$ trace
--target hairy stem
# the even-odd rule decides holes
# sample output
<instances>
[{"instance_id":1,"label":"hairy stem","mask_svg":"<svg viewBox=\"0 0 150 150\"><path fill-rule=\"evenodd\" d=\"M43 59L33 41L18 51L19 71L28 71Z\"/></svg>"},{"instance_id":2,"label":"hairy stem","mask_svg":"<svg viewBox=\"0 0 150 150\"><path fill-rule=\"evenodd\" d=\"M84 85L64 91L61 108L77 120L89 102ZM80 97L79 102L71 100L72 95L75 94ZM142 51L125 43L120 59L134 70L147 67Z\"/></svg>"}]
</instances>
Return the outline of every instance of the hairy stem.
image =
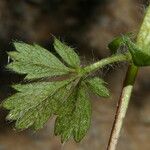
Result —
<instances>
[{"instance_id":1,"label":"hairy stem","mask_svg":"<svg viewBox=\"0 0 150 150\"><path fill-rule=\"evenodd\" d=\"M110 57L102 59L99 61L93 64L91 64L91 65L84 68L84 74L92 73L93 72L101 68L102 68L107 65L113 63L117 62L128 61L128 62L131 61L131 57L130 53L124 53L126 54L121 54L113 55Z\"/></svg>"},{"instance_id":2,"label":"hairy stem","mask_svg":"<svg viewBox=\"0 0 150 150\"><path fill-rule=\"evenodd\" d=\"M119 101L118 100L118 104L115 117L111 133L107 148L107 150L115 150L116 148L117 143L119 138L121 129L122 127L123 121L125 117L127 110L128 106L131 96L133 89L134 84L136 76L137 76L138 69L139 68L133 65L131 65L128 69L124 83L124 84Z\"/></svg>"}]
</instances>

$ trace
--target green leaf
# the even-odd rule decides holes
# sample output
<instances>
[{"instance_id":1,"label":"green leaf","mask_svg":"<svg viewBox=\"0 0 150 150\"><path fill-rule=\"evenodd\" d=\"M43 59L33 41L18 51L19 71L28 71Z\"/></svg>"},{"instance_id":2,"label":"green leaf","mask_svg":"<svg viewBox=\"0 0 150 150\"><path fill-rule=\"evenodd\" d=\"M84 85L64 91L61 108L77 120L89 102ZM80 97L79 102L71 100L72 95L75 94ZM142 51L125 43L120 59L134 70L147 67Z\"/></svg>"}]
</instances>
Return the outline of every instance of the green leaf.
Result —
<instances>
[{"instance_id":1,"label":"green leaf","mask_svg":"<svg viewBox=\"0 0 150 150\"><path fill-rule=\"evenodd\" d=\"M113 41L108 44L108 48L110 49L112 54L115 54L121 45L123 45L123 40L122 36L118 36L120 37L116 37Z\"/></svg>"},{"instance_id":2,"label":"green leaf","mask_svg":"<svg viewBox=\"0 0 150 150\"><path fill-rule=\"evenodd\" d=\"M86 83L88 88L95 94L102 97L109 97L110 95L109 91L106 87L105 85L106 83L101 79L97 77L93 77L95 78L86 79Z\"/></svg>"},{"instance_id":3,"label":"green leaf","mask_svg":"<svg viewBox=\"0 0 150 150\"><path fill-rule=\"evenodd\" d=\"M55 125L55 135L60 135L61 137L61 141L64 142L68 140L69 138L73 137L76 142L80 142L81 140L85 135L90 126L91 118L91 105L90 103L88 94L86 90L86 87L82 85L79 89L75 89L74 92L72 92L71 96L66 100L60 109L60 113L56 120Z\"/></svg>"},{"instance_id":4,"label":"green leaf","mask_svg":"<svg viewBox=\"0 0 150 150\"><path fill-rule=\"evenodd\" d=\"M8 64L7 68L18 73L23 74L27 74L26 79L35 79L45 77L49 77L67 74L72 71L67 67L58 59L51 53L46 50L38 45L30 45L28 44L15 42L14 44L17 51L9 52L8 55L12 58L13 62L9 64Z\"/></svg>"},{"instance_id":5,"label":"green leaf","mask_svg":"<svg viewBox=\"0 0 150 150\"><path fill-rule=\"evenodd\" d=\"M30 127L36 130L42 128L49 118L53 115L57 115L56 125L55 132L62 137L62 141L66 141L70 136L74 137L75 141L79 142L85 135L90 125L91 111L91 106L86 88L82 83L81 78L78 74L74 74L70 79L65 79L61 81L47 82L39 82L39 80L31 83L13 85L13 88L18 92L7 98L2 104L2 106L10 111L7 117L8 120L16 121L15 124L16 129L24 130ZM52 77L58 75L62 75L70 73L73 69L67 67L57 58L52 54L43 48L37 45L31 45L23 43L14 43L15 47L17 51L10 52L8 53L11 58L14 61L6 67L21 74L26 74L26 79L38 79L42 77ZM80 61L78 55L70 48L59 41L55 38L55 49L64 60L72 67L80 68Z\"/></svg>"},{"instance_id":6,"label":"green leaf","mask_svg":"<svg viewBox=\"0 0 150 150\"><path fill-rule=\"evenodd\" d=\"M89 100L89 96L87 90L87 88L83 82L79 83L79 79L72 79L63 81L51 82L42 82L23 84L18 84L13 86L18 92L6 99L3 103L2 106L10 111L7 117L8 120L16 120L15 127L21 130L31 127L36 130L41 129L44 125L53 114L57 115L55 126L55 135L61 135L62 142L67 141L72 136L76 142L79 142L85 135L90 126L91 116L91 105Z\"/></svg>"},{"instance_id":7,"label":"green leaf","mask_svg":"<svg viewBox=\"0 0 150 150\"><path fill-rule=\"evenodd\" d=\"M112 40L108 45L109 50L110 49L112 54L115 54L120 47L125 44L124 41L124 36L131 37L132 37L132 33L127 33L127 34L120 36L119 36L114 39L113 38L113 42Z\"/></svg>"},{"instance_id":8,"label":"green leaf","mask_svg":"<svg viewBox=\"0 0 150 150\"><path fill-rule=\"evenodd\" d=\"M77 142L81 141L87 132L90 126L91 118L91 105L89 99L88 88L98 95L105 97L109 95L109 92L105 86L104 87L105 82L98 78L88 79L84 79L84 69L80 67L80 61L78 56L73 49L62 43L59 40L55 39L54 47L58 53L66 62L70 68L65 66L62 62L51 53L45 49L37 45L31 45L23 43L14 43L16 50L8 53L11 58L14 61L6 67L21 74L26 74L26 79L32 79L32 82L26 82L22 84L13 85L12 87L16 90L16 93L6 99L2 104L3 107L10 111L9 112L7 119L11 121L15 121L15 128L21 130L26 129L30 127L37 130L43 127L44 125L52 115L56 115L57 117L55 124L55 135L60 135L63 143L72 137ZM52 81L36 80L33 81L33 79L37 79L45 77L53 77L55 76L59 76L58 80ZM60 75L68 75L68 78L65 78Z\"/></svg>"},{"instance_id":9,"label":"green leaf","mask_svg":"<svg viewBox=\"0 0 150 150\"><path fill-rule=\"evenodd\" d=\"M129 39L131 38L125 38L126 44L128 47L133 59L134 64L137 66L150 66L150 20L149 22L150 16L150 7L148 7L146 13L146 14L139 33L137 37L137 42L135 44Z\"/></svg>"},{"instance_id":10,"label":"green leaf","mask_svg":"<svg viewBox=\"0 0 150 150\"><path fill-rule=\"evenodd\" d=\"M65 99L64 94L66 94L68 90L67 88L66 90L66 86L71 83L72 80L64 80L66 81L48 82L39 82L35 83L23 84L14 85L13 88L19 91L15 94L6 99L3 103L3 107L9 110L10 110L9 114L6 119L12 120L16 120L16 128L19 129L25 129L32 126L36 130L43 127L43 126L51 116L51 115L57 113L54 111L58 110L59 103L60 99L59 93L61 93L61 97ZM63 95L62 93L63 90Z\"/></svg>"},{"instance_id":11,"label":"green leaf","mask_svg":"<svg viewBox=\"0 0 150 150\"><path fill-rule=\"evenodd\" d=\"M150 6L149 6L146 11L146 13L141 27L139 33L137 37L137 41L136 45L141 49L142 49L143 53L149 54L150 56L150 19L149 21L150 17Z\"/></svg>"},{"instance_id":12,"label":"green leaf","mask_svg":"<svg viewBox=\"0 0 150 150\"><path fill-rule=\"evenodd\" d=\"M133 62L136 66L149 66L150 64L150 53L146 53L143 49L139 48L138 45L134 44L128 37L125 37L124 40L126 42L126 46L127 45L130 52L132 56Z\"/></svg>"},{"instance_id":13,"label":"green leaf","mask_svg":"<svg viewBox=\"0 0 150 150\"><path fill-rule=\"evenodd\" d=\"M80 60L78 55L76 54L78 53L75 53L74 49L68 46L60 41L56 38L54 38L54 47L57 52L67 64L74 68L78 68L80 65Z\"/></svg>"}]
</instances>

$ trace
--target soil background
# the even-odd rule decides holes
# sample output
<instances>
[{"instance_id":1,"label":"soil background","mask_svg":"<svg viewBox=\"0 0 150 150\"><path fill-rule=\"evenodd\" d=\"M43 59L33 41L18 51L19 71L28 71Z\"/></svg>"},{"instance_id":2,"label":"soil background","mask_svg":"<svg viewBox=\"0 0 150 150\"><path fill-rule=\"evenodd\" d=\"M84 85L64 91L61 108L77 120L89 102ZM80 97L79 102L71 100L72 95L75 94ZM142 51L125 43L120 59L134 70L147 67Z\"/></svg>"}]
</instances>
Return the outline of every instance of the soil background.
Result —
<instances>
[{"instance_id":1,"label":"soil background","mask_svg":"<svg viewBox=\"0 0 150 150\"><path fill-rule=\"evenodd\" d=\"M0 0L0 97L1 101L11 94L10 84L20 82L23 78L23 77L5 70L5 67L8 62L6 51L10 51L14 49L11 43L15 40L31 43L35 42L39 44L53 52L52 44L53 40L51 34L56 36L76 48L77 52L79 53L84 64L89 64L109 55L110 53L107 46L113 37L129 32L137 33L144 15L145 9L149 2L145 0ZM91 127L86 137L78 144L73 141L70 141L61 145L59 137L53 137L53 130L54 118L47 123L43 129L36 133L30 130L27 130L23 132L16 132L13 128L13 124L5 121L5 116L9 113L4 110L0 109L0 150L105 150L109 136L119 95L127 67L127 63L120 63L105 68L97 74L109 82L109 86L112 93L111 99L104 99L96 97L92 95L92 122ZM150 68L148 67L140 69L130 104L121 134L117 150L150 150L150 98Z\"/></svg>"}]
</instances>

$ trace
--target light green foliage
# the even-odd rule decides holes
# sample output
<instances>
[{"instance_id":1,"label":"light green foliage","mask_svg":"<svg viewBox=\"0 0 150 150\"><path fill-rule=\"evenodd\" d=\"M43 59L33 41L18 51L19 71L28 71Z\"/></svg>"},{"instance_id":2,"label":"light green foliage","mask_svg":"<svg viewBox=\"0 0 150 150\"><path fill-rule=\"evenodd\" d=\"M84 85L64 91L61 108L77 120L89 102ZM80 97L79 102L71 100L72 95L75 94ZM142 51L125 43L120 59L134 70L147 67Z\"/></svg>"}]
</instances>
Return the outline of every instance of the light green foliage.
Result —
<instances>
[{"instance_id":1,"label":"light green foliage","mask_svg":"<svg viewBox=\"0 0 150 150\"><path fill-rule=\"evenodd\" d=\"M30 45L28 44L15 42L14 44L17 51L9 52L8 54L11 58L14 61L8 65L7 68L12 70L18 73L23 74L27 74L26 79L32 79L46 77L58 76L59 75L68 74L71 70L67 67L57 58L54 55L38 45Z\"/></svg>"},{"instance_id":2,"label":"light green foliage","mask_svg":"<svg viewBox=\"0 0 150 150\"><path fill-rule=\"evenodd\" d=\"M64 142L71 138L78 142L84 137L90 127L91 117L91 106L88 92L91 91L95 94L102 97L107 97L110 95L109 90L105 87L106 83L101 79L97 77L88 77L90 73L108 64L124 60L131 61L137 66L150 66L150 51L149 47L150 43L150 8L148 8L145 18L135 44L131 41L130 34L115 38L108 46L114 55L86 67L82 68L80 65L80 61L79 56L75 53L74 49L59 41L58 39L54 38L54 48L61 57L62 61L45 49L36 44L32 45L19 42L14 43L16 50L8 53L12 61L7 67L9 69L20 74L26 74L25 78L27 82L11 86L16 90L16 93L6 99L2 104L3 107L10 111L7 117L8 120L16 121L15 124L16 129L24 130L30 127L36 130L42 128L47 121L52 115L56 115L55 129L54 131L55 135L61 136L61 141ZM125 54L117 55L117 49L122 45L126 46L130 52L124 52L130 57L125 57ZM137 72L137 68L136 66L129 79L131 80ZM60 76L53 81L48 81L56 76ZM42 78L42 80L38 79Z\"/></svg>"},{"instance_id":3,"label":"light green foliage","mask_svg":"<svg viewBox=\"0 0 150 150\"><path fill-rule=\"evenodd\" d=\"M139 48L145 53L150 55L150 47L149 49L150 45L150 6L149 6L146 11L146 12L141 28L137 37L137 43L136 43Z\"/></svg>"},{"instance_id":4,"label":"light green foliage","mask_svg":"<svg viewBox=\"0 0 150 150\"><path fill-rule=\"evenodd\" d=\"M108 46L110 50L114 53L116 52L118 48L122 45L126 45L127 46L129 51L131 54L134 65L139 66L149 66L150 64L150 47L149 49L150 43L150 7L148 7L147 10L146 14L139 33L137 37L136 43L132 42L132 41L129 35L125 35L120 37L115 38Z\"/></svg>"},{"instance_id":5,"label":"light green foliage","mask_svg":"<svg viewBox=\"0 0 150 150\"><path fill-rule=\"evenodd\" d=\"M3 103L2 106L10 111L7 117L8 120L16 121L15 124L16 129L22 130L30 127L37 130L43 127L44 125L52 115L57 115L55 126L55 134L61 136L61 140L62 142L66 141L70 138L74 138L75 141L78 142L84 137L88 130L90 126L91 114L91 105L89 99L88 91L89 89L96 94L103 97L109 97L109 90L105 87L105 83L102 79L98 78L87 78L88 75L84 73L85 69L80 67L80 63L79 56L75 53L73 49L66 45L62 43L57 39L55 37L54 47L58 53L62 58L68 65L67 67L57 58L53 54L49 52L45 49L35 44L31 45L23 43L14 43L16 50L8 53L13 61L6 67L18 73L26 74L25 78L28 82L12 86L16 91L16 93L6 99ZM53 77L55 76L60 76L59 81L56 78L55 81L34 80L47 77ZM61 77L61 75L68 75L68 78ZM29 82L31 80L32 78L32 82Z\"/></svg>"},{"instance_id":6,"label":"light green foliage","mask_svg":"<svg viewBox=\"0 0 150 150\"><path fill-rule=\"evenodd\" d=\"M148 7L147 10L145 17L143 22L139 33L137 37L137 42L134 44L131 40L130 38L126 38L125 41L128 47L133 59L134 64L137 66L149 66L150 64L150 47L149 49L150 45L150 7Z\"/></svg>"},{"instance_id":7,"label":"light green foliage","mask_svg":"<svg viewBox=\"0 0 150 150\"><path fill-rule=\"evenodd\" d=\"M10 97L5 101L4 101L3 105L5 108L10 110L10 112L8 116L7 115L7 119L12 120L17 120L16 124L16 128L19 129L24 129L30 127L28 126L33 126L34 129L38 129L42 127L52 114L54 114L57 109L58 103L60 99L55 98L57 93L63 91L63 87L67 87L65 86L70 83L70 80L64 80L66 81L48 82L39 82L35 83L23 84L14 85L13 88L17 90L18 92ZM64 91L67 92L67 91L68 90Z\"/></svg>"},{"instance_id":8,"label":"light green foliage","mask_svg":"<svg viewBox=\"0 0 150 150\"><path fill-rule=\"evenodd\" d=\"M109 97L110 95L109 91L106 87L105 84L107 83L105 82L101 79L97 77L96 77L86 80L86 83L89 89L94 93L99 96L104 97Z\"/></svg>"},{"instance_id":9,"label":"light green foliage","mask_svg":"<svg viewBox=\"0 0 150 150\"><path fill-rule=\"evenodd\" d=\"M109 49L115 53L116 53L118 48L122 45L126 46L128 49L132 57L132 62L133 60L134 65L139 66L149 66L150 64L150 52L147 45L147 49L144 49L144 44L143 42L143 48L141 48L142 46L139 46L137 41L137 43L132 42L131 38L129 36L125 35L123 36L119 37L121 38L117 37L119 38L113 40L109 45Z\"/></svg>"},{"instance_id":10,"label":"light green foliage","mask_svg":"<svg viewBox=\"0 0 150 150\"><path fill-rule=\"evenodd\" d=\"M78 68L80 65L80 61L79 56L75 53L74 49L63 43L56 38L54 40L54 47L57 52L67 64L74 68Z\"/></svg>"},{"instance_id":11,"label":"light green foliage","mask_svg":"<svg viewBox=\"0 0 150 150\"><path fill-rule=\"evenodd\" d=\"M115 54L120 47L120 46L124 44L123 41L123 36L118 36L120 37L113 38L115 39L108 44L108 48L110 49L112 54Z\"/></svg>"},{"instance_id":12,"label":"light green foliage","mask_svg":"<svg viewBox=\"0 0 150 150\"><path fill-rule=\"evenodd\" d=\"M138 48L138 45L133 43L127 36L125 39L126 46L127 44L128 49L130 52L132 56L132 59L135 65L138 66L149 66L150 64L150 52L148 53L145 52L143 48L142 50L139 46Z\"/></svg>"},{"instance_id":13,"label":"light green foliage","mask_svg":"<svg viewBox=\"0 0 150 150\"><path fill-rule=\"evenodd\" d=\"M132 37L132 33L127 33L127 34L120 36L119 36L115 38L108 44L108 48L109 48L112 54L115 54L119 48L123 45L125 45L124 37L125 38L126 37L130 37L131 38Z\"/></svg>"},{"instance_id":14,"label":"light green foliage","mask_svg":"<svg viewBox=\"0 0 150 150\"><path fill-rule=\"evenodd\" d=\"M86 90L87 90L85 86L82 85L78 88L74 89L74 91L63 104L59 111L60 113L56 120L55 127L55 135L61 135L62 142L68 141L67 140L71 137L73 137L76 142L80 142L81 140L85 135L90 126L91 114L91 105L89 100L89 96Z\"/></svg>"}]
</instances>

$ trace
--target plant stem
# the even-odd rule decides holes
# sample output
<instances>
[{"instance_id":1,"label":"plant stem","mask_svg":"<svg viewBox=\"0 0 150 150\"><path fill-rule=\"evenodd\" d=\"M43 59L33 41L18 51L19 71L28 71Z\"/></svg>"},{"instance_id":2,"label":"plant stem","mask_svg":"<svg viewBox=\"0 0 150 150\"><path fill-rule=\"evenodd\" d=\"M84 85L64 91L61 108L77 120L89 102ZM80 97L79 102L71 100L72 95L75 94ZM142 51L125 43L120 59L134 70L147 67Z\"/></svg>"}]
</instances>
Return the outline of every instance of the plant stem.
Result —
<instances>
[{"instance_id":1,"label":"plant stem","mask_svg":"<svg viewBox=\"0 0 150 150\"><path fill-rule=\"evenodd\" d=\"M99 61L93 64L91 64L91 65L84 68L84 74L92 73L93 72L109 64L117 62L126 61L130 61L131 60L131 56L130 53L124 53L126 54L121 54L113 55L110 57L102 59Z\"/></svg>"},{"instance_id":2,"label":"plant stem","mask_svg":"<svg viewBox=\"0 0 150 150\"><path fill-rule=\"evenodd\" d=\"M118 104L115 117L111 133L107 148L107 150L115 150L117 145L118 140L120 135L120 132L122 127L123 121L125 117L127 109L128 109L128 105L130 100L133 89L133 88L137 74L138 70L138 67L137 67L133 65L131 65L128 69L124 83L124 84L119 101L118 100Z\"/></svg>"}]
</instances>

